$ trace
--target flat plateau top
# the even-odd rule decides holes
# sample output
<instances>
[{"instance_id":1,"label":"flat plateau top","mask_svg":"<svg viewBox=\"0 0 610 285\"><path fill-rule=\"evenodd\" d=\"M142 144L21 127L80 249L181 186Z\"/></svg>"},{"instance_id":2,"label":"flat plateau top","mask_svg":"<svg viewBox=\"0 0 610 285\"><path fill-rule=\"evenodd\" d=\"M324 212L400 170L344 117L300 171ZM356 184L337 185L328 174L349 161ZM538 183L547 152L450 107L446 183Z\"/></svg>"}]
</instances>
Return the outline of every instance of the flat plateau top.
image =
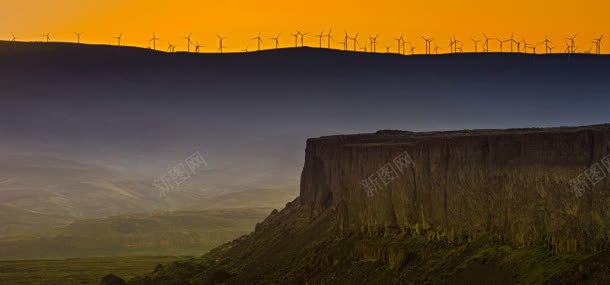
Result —
<instances>
[{"instance_id":1,"label":"flat plateau top","mask_svg":"<svg viewBox=\"0 0 610 285\"><path fill-rule=\"evenodd\" d=\"M610 124L595 125L574 127L533 128L509 129L490 129L468 130L446 131L422 132L417 132L394 130L381 130L374 133L369 133L346 135L325 136L317 138L312 138L307 141L315 142L343 142L347 144L355 143L401 141L407 142L412 141L443 138L478 137L495 136L505 136L503 135L515 136L533 134L563 134L587 131L610 132Z\"/></svg>"}]
</instances>

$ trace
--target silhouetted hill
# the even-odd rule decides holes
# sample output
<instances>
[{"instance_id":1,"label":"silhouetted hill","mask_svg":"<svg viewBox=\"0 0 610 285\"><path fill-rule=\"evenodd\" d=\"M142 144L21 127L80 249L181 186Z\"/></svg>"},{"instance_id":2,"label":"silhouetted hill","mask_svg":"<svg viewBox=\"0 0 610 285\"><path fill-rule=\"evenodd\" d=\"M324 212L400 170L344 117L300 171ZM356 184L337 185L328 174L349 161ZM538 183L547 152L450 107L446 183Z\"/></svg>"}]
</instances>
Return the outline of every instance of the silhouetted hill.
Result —
<instances>
[{"instance_id":1,"label":"silhouetted hill","mask_svg":"<svg viewBox=\"0 0 610 285\"><path fill-rule=\"evenodd\" d=\"M0 185L0 202L18 197L21 210L44 209L40 214L63 214L68 206L95 201L90 210L98 215L130 212L135 207L156 210L158 205L184 206L194 210L201 201L217 194L262 189L297 189L305 138L325 135L366 132L383 129L437 130L595 124L607 121L610 102L610 57L591 55L469 54L427 56L403 56L391 54L372 54L310 48L285 49L239 54L206 54L164 53L138 48L58 43L40 43L0 42L0 84L2 91L0 110L0 155L13 155L69 161L108 171L96 176L96 191L88 191L90 183L72 183L66 188L63 180L50 180L49 185L35 184L25 187L11 188L15 181ZM195 152L201 152L208 166L190 175L189 179L161 198L152 186L154 180L166 174ZM156 202L145 206L111 200L98 193L114 193L110 197L117 197L116 184L129 193L140 193ZM32 181L44 176L23 171L17 181ZM0 181L14 177L0 173ZM66 180L71 181L70 171L64 171ZM39 201L56 208L40 207Z\"/></svg>"}]
</instances>

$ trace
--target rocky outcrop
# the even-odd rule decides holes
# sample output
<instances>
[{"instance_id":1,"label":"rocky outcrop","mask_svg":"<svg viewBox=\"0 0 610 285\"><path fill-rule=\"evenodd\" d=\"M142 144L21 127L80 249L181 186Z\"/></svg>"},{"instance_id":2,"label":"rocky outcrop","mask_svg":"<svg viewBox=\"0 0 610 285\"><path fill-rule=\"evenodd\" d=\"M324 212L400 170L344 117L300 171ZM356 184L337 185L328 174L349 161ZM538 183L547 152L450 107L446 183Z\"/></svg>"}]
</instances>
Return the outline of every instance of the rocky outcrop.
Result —
<instances>
[{"instance_id":1,"label":"rocky outcrop","mask_svg":"<svg viewBox=\"0 0 610 285\"><path fill-rule=\"evenodd\" d=\"M545 246L552 252L594 251L605 247L610 236L610 178L605 178L610 168L610 125L571 128L488 130L418 133L395 131L381 131L374 134L323 137L307 140L306 159L301 181L300 202L313 217L330 210L335 211L343 231L367 233L394 230L413 233L454 243L464 242L486 234L491 240L510 243L517 246Z\"/></svg>"}]
</instances>

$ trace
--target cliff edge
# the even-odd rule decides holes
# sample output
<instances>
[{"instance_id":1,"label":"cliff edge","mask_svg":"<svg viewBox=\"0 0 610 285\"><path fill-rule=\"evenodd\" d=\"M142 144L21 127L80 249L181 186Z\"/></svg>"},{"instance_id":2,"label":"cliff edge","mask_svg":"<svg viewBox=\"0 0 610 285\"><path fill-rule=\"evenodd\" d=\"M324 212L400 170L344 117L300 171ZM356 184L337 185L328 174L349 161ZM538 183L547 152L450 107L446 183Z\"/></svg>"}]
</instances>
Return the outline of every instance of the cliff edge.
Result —
<instances>
[{"instance_id":1,"label":"cliff edge","mask_svg":"<svg viewBox=\"0 0 610 285\"><path fill-rule=\"evenodd\" d=\"M342 230L372 232L392 227L404 231L426 230L436 238L447 239L451 243L475 238L481 234L489 234L495 241L508 242L516 246L548 246L552 251L563 252L583 250L595 251L604 247L610 236L610 179L606 179L610 166L610 124L586 127L535 129L489 130L419 133L394 131L381 131L374 134L323 137L307 140L306 159L301 181L300 203L311 210L312 215L331 209L336 209Z\"/></svg>"},{"instance_id":2,"label":"cliff edge","mask_svg":"<svg viewBox=\"0 0 610 285\"><path fill-rule=\"evenodd\" d=\"M153 273L130 281L131 285L154 284L606 284L610 281L610 252L607 248L610 231L610 185L606 177L610 169L610 125L538 129L476 130L418 133L386 130L371 134L322 137L307 140L305 165L302 173L300 197L280 211L275 210L251 233L190 261L158 266Z\"/></svg>"}]
</instances>

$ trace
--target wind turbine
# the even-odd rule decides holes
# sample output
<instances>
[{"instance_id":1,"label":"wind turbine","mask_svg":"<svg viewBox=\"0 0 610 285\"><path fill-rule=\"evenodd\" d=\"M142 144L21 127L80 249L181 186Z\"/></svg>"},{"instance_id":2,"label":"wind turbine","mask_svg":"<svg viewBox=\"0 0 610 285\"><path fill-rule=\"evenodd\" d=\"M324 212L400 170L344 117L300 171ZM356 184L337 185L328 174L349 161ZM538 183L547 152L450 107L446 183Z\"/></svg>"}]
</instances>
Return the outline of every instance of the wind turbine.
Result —
<instances>
[{"instance_id":1,"label":"wind turbine","mask_svg":"<svg viewBox=\"0 0 610 285\"><path fill-rule=\"evenodd\" d=\"M295 34L290 34L295 37L295 48L298 47L298 38L301 33L300 31L296 31L298 32Z\"/></svg>"},{"instance_id":2,"label":"wind turbine","mask_svg":"<svg viewBox=\"0 0 610 285\"><path fill-rule=\"evenodd\" d=\"M386 53L390 53L391 44L390 46L386 46Z\"/></svg>"},{"instance_id":3,"label":"wind turbine","mask_svg":"<svg viewBox=\"0 0 610 285\"><path fill-rule=\"evenodd\" d=\"M369 35L370 44L371 48L371 52L375 53L376 52L376 48L377 40L380 34L378 34L374 37L373 37Z\"/></svg>"},{"instance_id":4,"label":"wind turbine","mask_svg":"<svg viewBox=\"0 0 610 285\"><path fill-rule=\"evenodd\" d=\"M412 45L411 44L411 43L402 39L402 54L405 55L406 55L405 48L406 48L406 44Z\"/></svg>"},{"instance_id":5,"label":"wind turbine","mask_svg":"<svg viewBox=\"0 0 610 285\"><path fill-rule=\"evenodd\" d=\"M435 48L433 49L433 53L437 54L438 56L438 51L439 47L435 44Z\"/></svg>"},{"instance_id":6,"label":"wind turbine","mask_svg":"<svg viewBox=\"0 0 610 285\"><path fill-rule=\"evenodd\" d=\"M192 42L191 39L192 34L191 32L188 36L182 37L180 38L188 40L187 41L187 52L191 53L190 52L190 46Z\"/></svg>"},{"instance_id":7,"label":"wind turbine","mask_svg":"<svg viewBox=\"0 0 610 285\"><path fill-rule=\"evenodd\" d=\"M223 43L224 39L228 38L227 37L223 37L217 34L217 36L219 39L219 46L218 51L220 51L220 53L223 53L223 47L224 49Z\"/></svg>"},{"instance_id":8,"label":"wind turbine","mask_svg":"<svg viewBox=\"0 0 610 285\"><path fill-rule=\"evenodd\" d=\"M316 35L315 36L319 38L319 48L322 48L322 41L325 36L324 33L324 29L323 29L320 34Z\"/></svg>"},{"instance_id":9,"label":"wind turbine","mask_svg":"<svg viewBox=\"0 0 610 285\"><path fill-rule=\"evenodd\" d=\"M11 33L12 37L12 42L15 42L16 41L16 37L15 37L14 33Z\"/></svg>"},{"instance_id":10,"label":"wind turbine","mask_svg":"<svg viewBox=\"0 0 610 285\"><path fill-rule=\"evenodd\" d=\"M195 48L195 52L198 53L200 52L200 48L203 47L197 42L194 43Z\"/></svg>"},{"instance_id":11,"label":"wind turbine","mask_svg":"<svg viewBox=\"0 0 610 285\"><path fill-rule=\"evenodd\" d=\"M279 40L280 34L279 34L274 38L268 38L275 41L275 48L278 49L279 47Z\"/></svg>"},{"instance_id":12,"label":"wind turbine","mask_svg":"<svg viewBox=\"0 0 610 285\"><path fill-rule=\"evenodd\" d=\"M524 46L524 53L528 54L527 53L527 51L528 45L525 39L524 38L523 36L522 38L522 42Z\"/></svg>"},{"instance_id":13,"label":"wind turbine","mask_svg":"<svg viewBox=\"0 0 610 285\"><path fill-rule=\"evenodd\" d=\"M503 43L510 41L511 40L502 40L498 38L499 39L495 39L499 42L500 46L500 51L502 54L503 50Z\"/></svg>"},{"instance_id":14,"label":"wind turbine","mask_svg":"<svg viewBox=\"0 0 610 285\"><path fill-rule=\"evenodd\" d=\"M594 44L595 42L596 48L596 52L597 54L601 54L601 43L604 36L604 34L602 34L599 38L595 39Z\"/></svg>"},{"instance_id":15,"label":"wind turbine","mask_svg":"<svg viewBox=\"0 0 610 285\"><path fill-rule=\"evenodd\" d=\"M121 46L121 41L123 33L122 32L119 36L115 37L112 38L119 40L118 41L118 46Z\"/></svg>"},{"instance_id":16,"label":"wind turbine","mask_svg":"<svg viewBox=\"0 0 610 285\"><path fill-rule=\"evenodd\" d=\"M450 53L454 53L454 47L457 47L455 40L450 37L452 36L449 36L449 40L450 42L448 46L450 47Z\"/></svg>"},{"instance_id":17,"label":"wind turbine","mask_svg":"<svg viewBox=\"0 0 610 285\"><path fill-rule=\"evenodd\" d=\"M175 46L170 42L168 42L168 47L167 51L169 52L173 52L175 50Z\"/></svg>"},{"instance_id":18,"label":"wind turbine","mask_svg":"<svg viewBox=\"0 0 610 285\"><path fill-rule=\"evenodd\" d=\"M483 46L484 46L484 52L488 53L489 51L489 41L490 39L485 35L487 34L483 34L485 39Z\"/></svg>"},{"instance_id":19,"label":"wind turbine","mask_svg":"<svg viewBox=\"0 0 610 285\"><path fill-rule=\"evenodd\" d=\"M304 47L304 36L308 35L310 33L301 33L301 47Z\"/></svg>"},{"instance_id":20,"label":"wind turbine","mask_svg":"<svg viewBox=\"0 0 610 285\"><path fill-rule=\"evenodd\" d=\"M518 45L518 52L519 50L519 44L516 40L515 42L514 35L514 33L511 33L511 37L509 41L510 41L510 52L513 53L513 45L516 44Z\"/></svg>"},{"instance_id":21,"label":"wind turbine","mask_svg":"<svg viewBox=\"0 0 610 285\"><path fill-rule=\"evenodd\" d=\"M260 51L260 46L262 42L263 44L263 41L261 37L261 33L259 33L257 37L252 38L252 40L256 40L257 41L258 51Z\"/></svg>"},{"instance_id":22,"label":"wind turbine","mask_svg":"<svg viewBox=\"0 0 610 285\"><path fill-rule=\"evenodd\" d=\"M426 38L422 36L422 37L425 41L426 45L426 54L430 54L432 49L431 46L432 41L434 41L434 38Z\"/></svg>"},{"instance_id":23,"label":"wind turbine","mask_svg":"<svg viewBox=\"0 0 610 285\"><path fill-rule=\"evenodd\" d=\"M547 36L545 33L545 40L541 43L544 44L545 44L545 53L548 54L549 52L549 43L551 43L551 41L549 41Z\"/></svg>"},{"instance_id":24,"label":"wind turbine","mask_svg":"<svg viewBox=\"0 0 610 285\"><path fill-rule=\"evenodd\" d=\"M153 35L152 39L149 40L149 44L151 42L153 42L153 50L156 50L156 41L159 41L160 39L156 37L155 33L153 31Z\"/></svg>"},{"instance_id":25,"label":"wind turbine","mask_svg":"<svg viewBox=\"0 0 610 285\"><path fill-rule=\"evenodd\" d=\"M474 45L474 51L476 54L478 50L477 48L478 42L482 41L481 40L477 40L473 38L471 40L473 41Z\"/></svg>"},{"instance_id":26,"label":"wind turbine","mask_svg":"<svg viewBox=\"0 0 610 285\"><path fill-rule=\"evenodd\" d=\"M334 40L334 37L332 35L332 26L329 30L327 35L326 36L328 41L328 45L327 48L330 49L331 47L331 39Z\"/></svg>"},{"instance_id":27,"label":"wind turbine","mask_svg":"<svg viewBox=\"0 0 610 285\"><path fill-rule=\"evenodd\" d=\"M574 39L575 39L577 35L574 35L574 36L570 38L565 38L570 41L570 53L575 53L576 51L576 47L574 45Z\"/></svg>"},{"instance_id":28,"label":"wind turbine","mask_svg":"<svg viewBox=\"0 0 610 285\"><path fill-rule=\"evenodd\" d=\"M396 41L397 39L397 53L400 54L401 52L400 53L401 47L401 40L402 42L404 38L404 34L402 35L398 38L394 38Z\"/></svg>"},{"instance_id":29,"label":"wind turbine","mask_svg":"<svg viewBox=\"0 0 610 285\"><path fill-rule=\"evenodd\" d=\"M453 39L452 42L453 40L454 53L458 53L458 50L459 48L461 53L461 49L463 46L463 43L462 42L456 39L455 35L453 35ZM458 47L457 43L461 43L462 45L459 47ZM450 39L451 41L451 36Z\"/></svg>"},{"instance_id":30,"label":"wind turbine","mask_svg":"<svg viewBox=\"0 0 610 285\"><path fill-rule=\"evenodd\" d=\"M80 37L83 33L84 35L84 32L78 33L79 32L74 32L74 33L77 37L77 44L80 44Z\"/></svg>"},{"instance_id":31,"label":"wind turbine","mask_svg":"<svg viewBox=\"0 0 610 285\"><path fill-rule=\"evenodd\" d=\"M541 44L542 43L538 43L533 46L530 46L531 50L532 48L533 54L537 54L536 50L537 46Z\"/></svg>"},{"instance_id":32,"label":"wind turbine","mask_svg":"<svg viewBox=\"0 0 610 285\"><path fill-rule=\"evenodd\" d=\"M359 35L359 33L355 33L357 34L355 36L350 38L352 41L353 39L354 51L357 51L357 44L359 43L357 39Z\"/></svg>"},{"instance_id":33,"label":"wind turbine","mask_svg":"<svg viewBox=\"0 0 610 285\"><path fill-rule=\"evenodd\" d=\"M45 34L41 35L46 38L46 40L47 44L50 40L50 33Z\"/></svg>"}]
</instances>

